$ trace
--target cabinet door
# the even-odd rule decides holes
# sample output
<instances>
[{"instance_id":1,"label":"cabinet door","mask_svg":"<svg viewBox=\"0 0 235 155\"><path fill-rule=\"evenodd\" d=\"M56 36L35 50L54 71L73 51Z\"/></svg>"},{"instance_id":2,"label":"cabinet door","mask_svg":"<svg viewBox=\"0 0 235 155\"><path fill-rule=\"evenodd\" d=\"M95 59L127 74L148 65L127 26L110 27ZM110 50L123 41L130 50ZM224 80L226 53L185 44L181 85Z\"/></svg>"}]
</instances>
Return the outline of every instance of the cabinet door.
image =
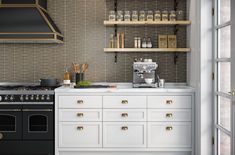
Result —
<instances>
[{"instance_id":1,"label":"cabinet door","mask_svg":"<svg viewBox=\"0 0 235 155\"><path fill-rule=\"evenodd\" d=\"M128 122L124 123L122 122L118 122L110 123L112 122L107 123L104 123L103 132L103 143L104 147L128 147L146 147L146 127L145 123L142 122L138 123Z\"/></svg>"},{"instance_id":2,"label":"cabinet door","mask_svg":"<svg viewBox=\"0 0 235 155\"><path fill-rule=\"evenodd\" d=\"M134 109L139 108L146 108L146 97L144 96L104 96L103 99L103 108L136 108Z\"/></svg>"},{"instance_id":3,"label":"cabinet door","mask_svg":"<svg viewBox=\"0 0 235 155\"><path fill-rule=\"evenodd\" d=\"M142 121L146 121L146 109L104 109L103 112L103 116L104 116L103 120L106 121L137 121L141 122Z\"/></svg>"},{"instance_id":4,"label":"cabinet door","mask_svg":"<svg viewBox=\"0 0 235 155\"><path fill-rule=\"evenodd\" d=\"M90 123L85 123L67 122L60 122L59 125L59 147L72 147L83 148L92 147L96 148L98 147L102 147L102 123L98 123L94 122Z\"/></svg>"},{"instance_id":5,"label":"cabinet door","mask_svg":"<svg viewBox=\"0 0 235 155\"><path fill-rule=\"evenodd\" d=\"M179 109L184 108L191 108L192 104L192 100L191 96L148 96L148 108L163 108L161 109L169 108L176 109L181 108Z\"/></svg>"},{"instance_id":6,"label":"cabinet door","mask_svg":"<svg viewBox=\"0 0 235 155\"><path fill-rule=\"evenodd\" d=\"M192 121L191 118L191 109L148 109L148 121L162 121L166 122L171 121Z\"/></svg>"},{"instance_id":7,"label":"cabinet door","mask_svg":"<svg viewBox=\"0 0 235 155\"><path fill-rule=\"evenodd\" d=\"M82 108L102 108L102 96L59 96L59 108L77 108L81 109Z\"/></svg>"},{"instance_id":8,"label":"cabinet door","mask_svg":"<svg viewBox=\"0 0 235 155\"><path fill-rule=\"evenodd\" d=\"M102 121L102 109L60 109L59 112L59 121L68 121L72 122L87 121Z\"/></svg>"},{"instance_id":9,"label":"cabinet door","mask_svg":"<svg viewBox=\"0 0 235 155\"><path fill-rule=\"evenodd\" d=\"M148 123L148 147L160 147L164 148L169 147L179 147L177 148L183 147L183 148L187 147L191 147L191 122L171 122L167 123L155 122L151 122L153 123Z\"/></svg>"}]
</instances>

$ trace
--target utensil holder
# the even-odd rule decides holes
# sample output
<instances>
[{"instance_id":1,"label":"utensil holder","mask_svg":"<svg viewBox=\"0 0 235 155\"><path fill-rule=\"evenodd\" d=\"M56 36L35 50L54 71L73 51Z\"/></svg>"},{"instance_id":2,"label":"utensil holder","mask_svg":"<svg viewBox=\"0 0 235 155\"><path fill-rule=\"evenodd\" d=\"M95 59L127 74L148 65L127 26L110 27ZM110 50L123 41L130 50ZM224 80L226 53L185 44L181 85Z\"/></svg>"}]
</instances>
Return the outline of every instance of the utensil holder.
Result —
<instances>
[{"instance_id":1,"label":"utensil holder","mask_svg":"<svg viewBox=\"0 0 235 155\"><path fill-rule=\"evenodd\" d=\"M80 81L84 81L84 76L85 78L84 73L76 73L76 84L79 84Z\"/></svg>"}]
</instances>

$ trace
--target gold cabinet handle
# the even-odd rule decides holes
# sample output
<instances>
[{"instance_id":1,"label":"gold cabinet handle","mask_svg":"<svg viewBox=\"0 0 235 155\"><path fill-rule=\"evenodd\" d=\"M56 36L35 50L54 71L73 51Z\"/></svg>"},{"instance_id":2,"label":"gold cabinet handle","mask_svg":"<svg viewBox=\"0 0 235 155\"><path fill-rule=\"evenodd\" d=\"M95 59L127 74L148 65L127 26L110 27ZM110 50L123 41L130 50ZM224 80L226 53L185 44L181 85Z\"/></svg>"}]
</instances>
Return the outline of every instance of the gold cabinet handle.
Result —
<instances>
[{"instance_id":1,"label":"gold cabinet handle","mask_svg":"<svg viewBox=\"0 0 235 155\"><path fill-rule=\"evenodd\" d=\"M78 125L77 130L81 131L85 128L83 126L79 126Z\"/></svg>"},{"instance_id":2,"label":"gold cabinet handle","mask_svg":"<svg viewBox=\"0 0 235 155\"><path fill-rule=\"evenodd\" d=\"M128 113L122 113L121 116L124 117L128 117Z\"/></svg>"},{"instance_id":3,"label":"gold cabinet handle","mask_svg":"<svg viewBox=\"0 0 235 155\"><path fill-rule=\"evenodd\" d=\"M4 135L3 137L3 133L0 133L0 140L3 139Z\"/></svg>"},{"instance_id":4,"label":"gold cabinet handle","mask_svg":"<svg viewBox=\"0 0 235 155\"><path fill-rule=\"evenodd\" d=\"M124 104L128 104L128 100L122 100L122 102L120 103Z\"/></svg>"},{"instance_id":5,"label":"gold cabinet handle","mask_svg":"<svg viewBox=\"0 0 235 155\"><path fill-rule=\"evenodd\" d=\"M233 92L228 92L231 96L235 96L235 91L231 91Z\"/></svg>"},{"instance_id":6,"label":"gold cabinet handle","mask_svg":"<svg viewBox=\"0 0 235 155\"><path fill-rule=\"evenodd\" d=\"M85 102L82 100L77 100L78 105L79 104L83 104Z\"/></svg>"},{"instance_id":7,"label":"gold cabinet handle","mask_svg":"<svg viewBox=\"0 0 235 155\"><path fill-rule=\"evenodd\" d=\"M173 127L172 126L168 126L167 125L166 130L169 131L173 130Z\"/></svg>"},{"instance_id":8,"label":"gold cabinet handle","mask_svg":"<svg viewBox=\"0 0 235 155\"><path fill-rule=\"evenodd\" d=\"M167 113L166 116L166 118L172 118L173 116L173 114L171 113Z\"/></svg>"},{"instance_id":9,"label":"gold cabinet handle","mask_svg":"<svg viewBox=\"0 0 235 155\"><path fill-rule=\"evenodd\" d=\"M173 100L166 100L166 104L173 104Z\"/></svg>"},{"instance_id":10,"label":"gold cabinet handle","mask_svg":"<svg viewBox=\"0 0 235 155\"><path fill-rule=\"evenodd\" d=\"M78 118L79 117L83 117L85 115L82 113L77 113Z\"/></svg>"},{"instance_id":11,"label":"gold cabinet handle","mask_svg":"<svg viewBox=\"0 0 235 155\"><path fill-rule=\"evenodd\" d=\"M125 131L129 129L128 128L127 126L123 126L122 125L121 130Z\"/></svg>"}]
</instances>

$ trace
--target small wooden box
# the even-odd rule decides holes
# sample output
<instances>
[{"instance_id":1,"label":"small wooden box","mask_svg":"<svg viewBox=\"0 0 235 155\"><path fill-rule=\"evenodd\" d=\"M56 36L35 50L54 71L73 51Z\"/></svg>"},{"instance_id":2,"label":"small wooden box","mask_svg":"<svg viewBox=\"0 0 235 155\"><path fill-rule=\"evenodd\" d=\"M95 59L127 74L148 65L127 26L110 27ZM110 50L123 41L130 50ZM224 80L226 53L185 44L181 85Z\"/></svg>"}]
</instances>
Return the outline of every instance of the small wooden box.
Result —
<instances>
[{"instance_id":1,"label":"small wooden box","mask_svg":"<svg viewBox=\"0 0 235 155\"><path fill-rule=\"evenodd\" d=\"M167 35L158 35L158 44L159 48L167 48L168 47L167 42Z\"/></svg>"},{"instance_id":2,"label":"small wooden box","mask_svg":"<svg viewBox=\"0 0 235 155\"><path fill-rule=\"evenodd\" d=\"M168 48L177 48L177 39L176 35L168 35Z\"/></svg>"}]
</instances>

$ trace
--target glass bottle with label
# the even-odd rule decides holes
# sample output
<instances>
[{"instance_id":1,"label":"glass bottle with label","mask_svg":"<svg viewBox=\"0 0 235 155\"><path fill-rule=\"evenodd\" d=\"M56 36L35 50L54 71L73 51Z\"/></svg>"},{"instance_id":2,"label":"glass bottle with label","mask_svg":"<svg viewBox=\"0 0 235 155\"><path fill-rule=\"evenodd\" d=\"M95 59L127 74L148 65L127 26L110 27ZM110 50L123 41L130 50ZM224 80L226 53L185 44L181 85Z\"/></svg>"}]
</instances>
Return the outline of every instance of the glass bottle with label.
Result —
<instances>
[{"instance_id":1,"label":"glass bottle with label","mask_svg":"<svg viewBox=\"0 0 235 155\"><path fill-rule=\"evenodd\" d=\"M130 21L131 19L130 11L125 11L124 20L125 21Z\"/></svg>"},{"instance_id":2,"label":"glass bottle with label","mask_svg":"<svg viewBox=\"0 0 235 155\"><path fill-rule=\"evenodd\" d=\"M161 21L161 11L157 10L156 12L155 10L154 19L156 21Z\"/></svg>"},{"instance_id":3,"label":"glass bottle with label","mask_svg":"<svg viewBox=\"0 0 235 155\"><path fill-rule=\"evenodd\" d=\"M169 20L169 16L168 11L164 10L166 11L162 11L162 21L168 21Z\"/></svg>"},{"instance_id":4,"label":"glass bottle with label","mask_svg":"<svg viewBox=\"0 0 235 155\"><path fill-rule=\"evenodd\" d=\"M132 11L132 21L138 21L138 11Z\"/></svg>"},{"instance_id":5,"label":"glass bottle with label","mask_svg":"<svg viewBox=\"0 0 235 155\"><path fill-rule=\"evenodd\" d=\"M173 9L170 13L169 20L172 21L176 21L176 13Z\"/></svg>"},{"instance_id":6,"label":"glass bottle with label","mask_svg":"<svg viewBox=\"0 0 235 155\"><path fill-rule=\"evenodd\" d=\"M147 21L153 21L154 17L153 19L153 11L148 11L147 14Z\"/></svg>"},{"instance_id":7,"label":"glass bottle with label","mask_svg":"<svg viewBox=\"0 0 235 155\"><path fill-rule=\"evenodd\" d=\"M146 19L145 11L140 11L139 17L139 21L145 21Z\"/></svg>"},{"instance_id":8,"label":"glass bottle with label","mask_svg":"<svg viewBox=\"0 0 235 155\"><path fill-rule=\"evenodd\" d=\"M114 12L113 10L109 12L109 21L115 21L116 20L116 16L115 11Z\"/></svg>"},{"instance_id":9,"label":"glass bottle with label","mask_svg":"<svg viewBox=\"0 0 235 155\"><path fill-rule=\"evenodd\" d=\"M123 21L123 16L124 18L123 14L123 11L117 11L117 21Z\"/></svg>"}]
</instances>

